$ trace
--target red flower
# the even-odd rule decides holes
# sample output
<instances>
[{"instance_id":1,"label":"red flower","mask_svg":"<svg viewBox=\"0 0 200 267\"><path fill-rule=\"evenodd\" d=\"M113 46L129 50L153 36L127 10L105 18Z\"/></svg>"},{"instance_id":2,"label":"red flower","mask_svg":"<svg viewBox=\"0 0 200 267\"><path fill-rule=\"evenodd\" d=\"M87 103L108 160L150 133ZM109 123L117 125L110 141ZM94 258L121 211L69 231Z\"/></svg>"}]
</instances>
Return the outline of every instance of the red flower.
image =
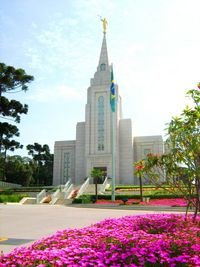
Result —
<instances>
[{"instance_id":1,"label":"red flower","mask_svg":"<svg viewBox=\"0 0 200 267\"><path fill-rule=\"evenodd\" d=\"M200 81L197 85L197 86L200 90Z\"/></svg>"},{"instance_id":2,"label":"red flower","mask_svg":"<svg viewBox=\"0 0 200 267\"><path fill-rule=\"evenodd\" d=\"M136 165L136 170L142 170L144 167L145 166L139 165L137 167Z\"/></svg>"}]
</instances>

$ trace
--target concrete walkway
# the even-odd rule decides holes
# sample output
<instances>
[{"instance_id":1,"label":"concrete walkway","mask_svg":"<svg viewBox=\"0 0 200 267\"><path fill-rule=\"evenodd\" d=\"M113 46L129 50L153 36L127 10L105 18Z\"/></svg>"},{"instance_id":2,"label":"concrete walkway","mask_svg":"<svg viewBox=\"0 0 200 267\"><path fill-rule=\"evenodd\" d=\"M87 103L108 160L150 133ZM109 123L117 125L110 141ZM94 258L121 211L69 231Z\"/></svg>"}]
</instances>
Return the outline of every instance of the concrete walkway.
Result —
<instances>
[{"instance_id":1,"label":"concrete walkway","mask_svg":"<svg viewBox=\"0 0 200 267\"><path fill-rule=\"evenodd\" d=\"M69 206L53 205L19 205L13 204L5 205L1 204L0 207L0 237L4 237L8 239L0 242L0 249L4 254L12 251L15 247L26 246L43 237L54 234L58 230L69 228L81 228L92 224L107 218L115 218L130 215L148 214L157 213L171 213L171 210L163 211L160 209L149 210L149 208L141 210L138 206L136 209L126 206L121 206L111 207L103 205L73 205ZM180 212L180 210L174 210L174 212Z\"/></svg>"}]
</instances>

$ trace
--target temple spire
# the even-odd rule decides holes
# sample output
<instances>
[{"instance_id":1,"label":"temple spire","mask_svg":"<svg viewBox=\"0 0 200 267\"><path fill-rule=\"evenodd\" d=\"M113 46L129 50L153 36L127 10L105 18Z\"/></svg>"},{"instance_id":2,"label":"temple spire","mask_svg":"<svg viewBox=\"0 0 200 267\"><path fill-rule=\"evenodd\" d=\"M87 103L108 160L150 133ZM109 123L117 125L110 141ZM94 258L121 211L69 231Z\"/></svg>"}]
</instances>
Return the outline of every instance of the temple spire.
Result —
<instances>
[{"instance_id":1,"label":"temple spire","mask_svg":"<svg viewBox=\"0 0 200 267\"><path fill-rule=\"evenodd\" d=\"M107 47L106 38L106 34L104 33L102 45L100 55L99 62L99 66L97 67L99 67L103 64L107 65L106 66L106 69L109 65L108 56Z\"/></svg>"},{"instance_id":2,"label":"temple spire","mask_svg":"<svg viewBox=\"0 0 200 267\"><path fill-rule=\"evenodd\" d=\"M100 18L102 22L103 28L103 39L100 55L99 61L99 65L98 67L99 69L101 65L104 64L106 65L106 69L109 65L108 58L107 48L106 37L107 24L108 25L106 18L103 19L101 16Z\"/></svg>"},{"instance_id":3,"label":"temple spire","mask_svg":"<svg viewBox=\"0 0 200 267\"><path fill-rule=\"evenodd\" d=\"M100 53L99 62L97 68L97 70L94 75L94 78L91 79L91 85L95 85L110 84L110 80L111 70L109 64L107 48L106 37L107 22L105 18L103 20L100 16L100 18L103 23L103 39Z\"/></svg>"}]
</instances>

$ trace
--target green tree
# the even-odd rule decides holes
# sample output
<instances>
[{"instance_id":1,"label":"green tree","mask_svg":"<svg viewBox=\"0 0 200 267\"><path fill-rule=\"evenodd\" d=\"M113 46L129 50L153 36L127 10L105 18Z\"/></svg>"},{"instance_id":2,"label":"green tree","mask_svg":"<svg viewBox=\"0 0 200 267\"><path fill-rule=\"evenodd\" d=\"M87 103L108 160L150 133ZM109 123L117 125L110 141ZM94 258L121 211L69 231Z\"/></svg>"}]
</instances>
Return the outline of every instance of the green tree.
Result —
<instances>
[{"instance_id":1,"label":"green tree","mask_svg":"<svg viewBox=\"0 0 200 267\"><path fill-rule=\"evenodd\" d=\"M25 103L24 105L17 101L13 99L10 100L2 95L9 93L23 91L27 91L28 87L28 83L34 80L33 76L27 75L23 69L15 69L14 67L5 65L4 63L0 63L0 118L6 120L12 121L19 124L21 114L27 114L28 110L28 107ZM9 150L13 151L15 149L23 147L19 143L12 138L19 137L19 131L15 124L8 123L4 122L0 122L0 154L3 150L6 156L6 151Z\"/></svg>"},{"instance_id":2,"label":"green tree","mask_svg":"<svg viewBox=\"0 0 200 267\"><path fill-rule=\"evenodd\" d=\"M101 169L97 168L93 168L91 171L91 176L94 180L95 188L95 197L97 202L98 196L98 183L102 182L102 178L104 177L104 173Z\"/></svg>"},{"instance_id":3,"label":"green tree","mask_svg":"<svg viewBox=\"0 0 200 267\"><path fill-rule=\"evenodd\" d=\"M142 177L144 165L144 163L142 160L140 163L136 163L134 164L135 166L135 175L138 176L139 180L140 190L140 201L143 201L143 192L142 181Z\"/></svg>"},{"instance_id":4,"label":"green tree","mask_svg":"<svg viewBox=\"0 0 200 267\"><path fill-rule=\"evenodd\" d=\"M14 151L16 147L17 148L22 148L22 144L21 146L20 143L12 139L10 139L14 137L15 136L19 136L19 132L18 128L14 125L12 125L6 122L1 123L0 121L0 141L1 139L0 146L0 151L4 150L4 157L6 157L6 154L7 150Z\"/></svg>"},{"instance_id":5,"label":"green tree","mask_svg":"<svg viewBox=\"0 0 200 267\"><path fill-rule=\"evenodd\" d=\"M5 161L4 157L0 154L0 180L5 180Z\"/></svg>"},{"instance_id":6,"label":"green tree","mask_svg":"<svg viewBox=\"0 0 200 267\"><path fill-rule=\"evenodd\" d=\"M143 175L148 175L152 182L157 184L168 183L171 189L181 192L188 202L187 211L190 205L193 205L195 209L194 214L194 220L196 217L199 210L200 212L200 91L195 89L188 91L186 95L192 100L192 104L184 109L180 116L173 117L167 128L167 138L166 142L167 152L163 155L156 155L150 154L142 161L135 164L141 165L143 161Z\"/></svg>"},{"instance_id":7,"label":"green tree","mask_svg":"<svg viewBox=\"0 0 200 267\"><path fill-rule=\"evenodd\" d=\"M25 103L24 105L17 101L13 99L9 99L3 95L9 93L22 91L26 91L28 88L27 84L33 80L33 76L27 75L23 69L15 69L14 67L5 65L4 63L0 63L0 118L6 120L13 121L13 123L20 123L20 118L21 114L27 114L28 111L28 107ZM1 179L5 179L5 162L8 150L13 151L16 149L24 147L18 142L14 139L20 135L17 126L7 122L0 122L0 154L3 155L3 165L1 173Z\"/></svg>"},{"instance_id":8,"label":"green tree","mask_svg":"<svg viewBox=\"0 0 200 267\"><path fill-rule=\"evenodd\" d=\"M6 181L8 182L20 184L24 186L29 186L33 178L33 170L31 162L31 159L27 160L27 157L23 157L16 155L14 156L7 156L6 161L6 166L5 171Z\"/></svg>"},{"instance_id":9,"label":"green tree","mask_svg":"<svg viewBox=\"0 0 200 267\"><path fill-rule=\"evenodd\" d=\"M34 143L33 145L31 144L27 145L28 154L31 155L35 163L35 167L33 175L35 182L38 186L40 184L47 185L52 185L53 177L53 154L50 153L50 150L48 144L42 145L38 143Z\"/></svg>"}]
</instances>

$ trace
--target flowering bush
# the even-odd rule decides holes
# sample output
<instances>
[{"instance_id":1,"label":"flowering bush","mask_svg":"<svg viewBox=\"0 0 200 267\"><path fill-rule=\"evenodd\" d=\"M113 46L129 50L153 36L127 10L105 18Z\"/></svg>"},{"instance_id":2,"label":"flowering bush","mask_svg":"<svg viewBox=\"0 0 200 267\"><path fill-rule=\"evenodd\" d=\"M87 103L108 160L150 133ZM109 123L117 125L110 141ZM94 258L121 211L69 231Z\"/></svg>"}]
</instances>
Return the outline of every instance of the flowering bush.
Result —
<instances>
[{"instance_id":1,"label":"flowering bush","mask_svg":"<svg viewBox=\"0 0 200 267\"><path fill-rule=\"evenodd\" d=\"M0 267L10 266L14 267L25 266L27 267L32 266L44 267L63 266L76 267L83 266L87 267L91 266L102 266L125 267L129 266L136 267L163 266L167 267L169 266L174 267L189 266L194 267L200 266L200 219L198 216L195 224L190 217L185 221L182 215L163 214L163 215L128 216L118 219L108 219L85 228L79 229L68 229L58 232L52 236L40 240L36 242L28 248L24 247L15 249L14 251L0 258Z\"/></svg>"},{"instance_id":2,"label":"flowering bush","mask_svg":"<svg viewBox=\"0 0 200 267\"><path fill-rule=\"evenodd\" d=\"M165 154L160 155L152 154L154 153L147 154L145 158L139 161L134 163L135 169L134 173L138 176L141 188L140 193L142 197L142 179L148 178L148 183L156 185L160 187L166 182L172 190L176 191L178 190L187 200L187 204L186 215L190 206L194 206L194 221L200 210L200 137L200 81L197 85L198 89L189 90L186 94L192 101L189 107L188 104L179 116L173 117L167 127L167 138L165 142L166 149L165 150Z\"/></svg>"}]
</instances>

